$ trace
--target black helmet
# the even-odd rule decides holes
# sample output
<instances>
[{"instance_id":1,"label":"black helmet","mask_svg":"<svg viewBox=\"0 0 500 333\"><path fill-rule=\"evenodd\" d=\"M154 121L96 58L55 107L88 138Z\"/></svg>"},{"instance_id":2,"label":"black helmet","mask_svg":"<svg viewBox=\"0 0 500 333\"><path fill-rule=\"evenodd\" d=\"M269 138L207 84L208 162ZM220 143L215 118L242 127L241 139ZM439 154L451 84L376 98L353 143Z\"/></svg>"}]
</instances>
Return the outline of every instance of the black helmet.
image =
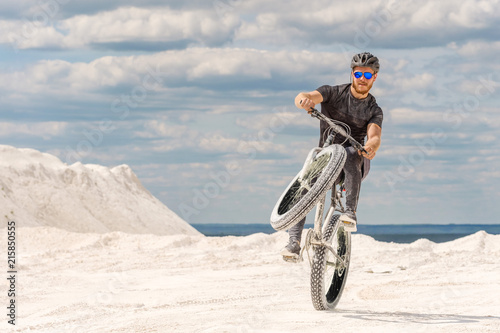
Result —
<instances>
[{"instance_id":1,"label":"black helmet","mask_svg":"<svg viewBox=\"0 0 500 333\"><path fill-rule=\"evenodd\" d=\"M368 67L372 69L373 69L374 73L378 73L380 66L378 58L368 52L364 52L354 55L351 62L351 68L353 69L356 67Z\"/></svg>"}]
</instances>

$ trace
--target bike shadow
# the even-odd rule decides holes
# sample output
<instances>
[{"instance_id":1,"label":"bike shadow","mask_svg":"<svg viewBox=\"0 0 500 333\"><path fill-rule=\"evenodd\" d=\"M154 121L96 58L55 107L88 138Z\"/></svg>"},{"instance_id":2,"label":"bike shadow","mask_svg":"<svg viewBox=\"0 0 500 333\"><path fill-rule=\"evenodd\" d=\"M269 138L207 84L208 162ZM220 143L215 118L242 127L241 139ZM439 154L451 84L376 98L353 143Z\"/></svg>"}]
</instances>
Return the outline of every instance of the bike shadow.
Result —
<instances>
[{"instance_id":1,"label":"bike shadow","mask_svg":"<svg viewBox=\"0 0 500 333\"><path fill-rule=\"evenodd\" d=\"M399 311L395 312L360 311L348 310L343 310L335 309L334 312L342 314L347 318L351 318L361 320L398 323L411 323L428 325L451 324L456 324L477 323L477 322L493 320L498 321L500 317L491 315L479 316L451 314L427 313L419 313L403 312Z\"/></svg>"}]
</instances>

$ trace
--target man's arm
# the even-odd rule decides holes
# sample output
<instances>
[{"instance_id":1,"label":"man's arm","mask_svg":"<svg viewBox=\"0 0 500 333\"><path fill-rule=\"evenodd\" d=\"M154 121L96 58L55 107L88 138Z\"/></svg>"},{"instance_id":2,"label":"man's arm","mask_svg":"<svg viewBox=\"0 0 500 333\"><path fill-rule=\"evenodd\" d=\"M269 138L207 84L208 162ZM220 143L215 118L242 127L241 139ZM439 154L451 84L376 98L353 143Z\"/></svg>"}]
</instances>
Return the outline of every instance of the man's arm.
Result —
<instances>
[{"instance_id":1,"label":"man's arm","mask_svg":"<svg viewBox=\"0 0 500 333\"><path fill-rule=\"evenodd\" d=\"M367 137L368 139L364 147L368 154L364 153L365 152L361 153L363 156L371 160L375 157L376 153L376 152L379 148L381 144L381 127L378 125L374 123L370 123L367 128Z\"/></svg>"},{"instance_id":2,"label":"man's arm","mask_svg":"<svg viewBox=\"0 0 500 333\"><path fill-rule=\"evenodd\" d=\"M317 104L321 103L323 101L323 97L319 91L315 90L307 93L302 92L297 95L295 99L295 103L296 107L300 109L304 109L308 111L312 108Z\"/></svg>"}]
</instances>

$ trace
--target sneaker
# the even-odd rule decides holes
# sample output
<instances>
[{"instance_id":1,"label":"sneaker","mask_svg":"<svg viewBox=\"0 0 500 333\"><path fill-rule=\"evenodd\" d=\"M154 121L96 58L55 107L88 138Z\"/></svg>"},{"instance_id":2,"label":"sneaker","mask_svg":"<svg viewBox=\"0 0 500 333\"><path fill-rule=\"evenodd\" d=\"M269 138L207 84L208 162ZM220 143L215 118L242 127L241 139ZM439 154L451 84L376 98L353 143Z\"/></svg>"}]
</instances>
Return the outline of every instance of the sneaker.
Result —
<instances>
[{"instance_id":1,"label":"sneaker","mask_svg":"<svg viewBox=\"0 0 500 333\"><path fill-rule=\"evenodd\" d=\"M300 251L301 249L299 241L295 240L296 239L291 239L286 247L281 251L281 255L282 255L284 260L290 262L295 262L299 261L300 255Z\"/></svg>"},{"instance_id":2,"label":"sneaker","mask_svg":"<svg viewBox=\"0 0 500 333\"><path fill-rule=\"evenodd\" d=\"M350 209L346 209L346 211L341 215L339 219L344 223L344 229L347 231L352 232L356 232L357 230L357 221L356 216L354 211Z\"/></svg>"}]
</instances>

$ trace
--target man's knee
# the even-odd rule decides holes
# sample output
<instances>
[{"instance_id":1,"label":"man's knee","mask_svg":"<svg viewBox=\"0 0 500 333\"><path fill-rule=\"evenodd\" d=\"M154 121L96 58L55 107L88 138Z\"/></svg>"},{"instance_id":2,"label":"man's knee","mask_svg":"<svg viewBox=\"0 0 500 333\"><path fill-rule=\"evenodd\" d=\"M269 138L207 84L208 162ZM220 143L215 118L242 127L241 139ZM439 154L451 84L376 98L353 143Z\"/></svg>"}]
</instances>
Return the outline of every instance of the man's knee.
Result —
<instances>
[{"instance_id":1,"label":"man's knee","mask_svg":"<svg viewBox=\"0 0 500 333\"><path fill-rule=\"evenodd\" d=\"M361 171L361 165L363 161L363 156L361 156L355 148L351 147L347 147L346 150L347 155L346 162L344 168L345 169L349 168L349 169L353 168L357 170Z\"/></svg>"}]
</instances>

